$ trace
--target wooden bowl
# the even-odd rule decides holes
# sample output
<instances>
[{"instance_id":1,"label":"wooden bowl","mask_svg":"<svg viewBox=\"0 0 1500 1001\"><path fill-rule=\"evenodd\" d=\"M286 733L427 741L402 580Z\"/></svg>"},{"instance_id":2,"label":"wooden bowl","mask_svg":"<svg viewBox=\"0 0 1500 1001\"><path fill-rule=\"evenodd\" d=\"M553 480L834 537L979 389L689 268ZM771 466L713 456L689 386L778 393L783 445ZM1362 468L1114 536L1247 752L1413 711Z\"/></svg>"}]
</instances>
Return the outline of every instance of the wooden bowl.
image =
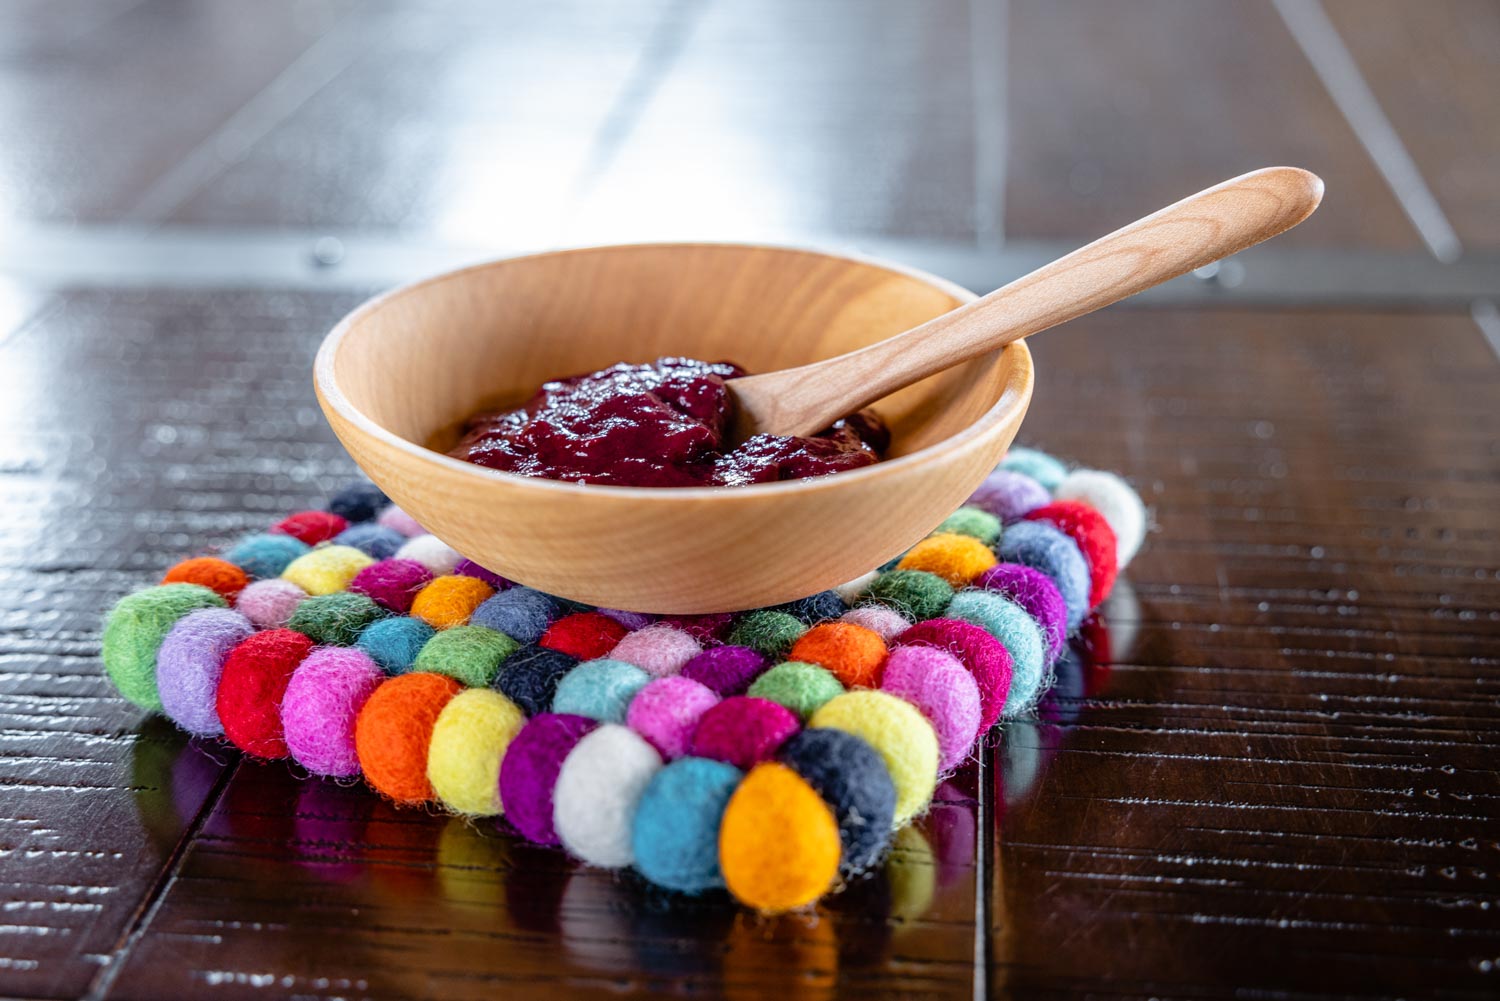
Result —
<instances>
[{"instance_id":1,"label":"wooden bowl","mask_svg":"<svg viewBox=\"0 0 1500 1001\"><path fill-rule=\"evenodd\" d=\"M894 431L891 457L874 466L821 478L730 488L628 488L562 483L490 470L445 456L465 418L482 408L517 403L547 379L670 355L734 361L760 373L830 357L893 335L974 298L972 293L944 280L897 265L803 250L741 245L662 244L595 247L503 260L445 274L380 296L353 311L326 337L315 362L316 393L332 428L359 466L403 509L454 549L497 573L546 592L603 607L676 614L739 610L797 599L857 577L911 546L960 505L1003 455L1026 412L1034 380L1029 352L1020 342L892 394L874 406Z\"/></svg>"}]
</instances>

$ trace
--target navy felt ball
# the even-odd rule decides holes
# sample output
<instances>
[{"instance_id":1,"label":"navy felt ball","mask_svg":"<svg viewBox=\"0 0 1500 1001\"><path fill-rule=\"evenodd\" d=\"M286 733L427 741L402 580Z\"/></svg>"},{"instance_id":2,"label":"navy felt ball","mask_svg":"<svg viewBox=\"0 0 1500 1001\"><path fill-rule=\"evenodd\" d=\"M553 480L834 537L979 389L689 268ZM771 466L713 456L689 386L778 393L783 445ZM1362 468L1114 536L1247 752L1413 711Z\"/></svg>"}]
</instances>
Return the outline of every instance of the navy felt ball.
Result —
<instances>
[{"instance_id":1,"label":"navy felt ball","mask_svg":"<svg viewBox=\"0 0 1500 1001\"><path fill-rule=\"evenodd\" d=\"M354 481L339 490L329 502L327 510L344 518L351 523L369 521L375 518L379 512L390 504L388 497L375 485L367 481Z\"/></svg>"},{"instance_id":2,"label":"navy felt ball","mask_svg":"<svg viewBox=\"0 0 1500 1001\"><path fill-rule=\"evenodd\" d=\"M843 849L841 871L847 875L863 871L877 862L887 846L892 830L896 801L895 787L879 752L861 738L839 730L814 727L796 734L781 747L778 757L802 777L827 803L837 821Z\"/></svg>"},{"instance_id":3,"label":"navy felt ball","mask_svg":"<svg viewBox=\"0 0 1500 1001\"><path fill-rule=\"evenodd\" d=\"M530 717L549 711L560 679L579 663L577 659L565 653L532 644L514 652L503 662L491 685L518 706Z\"/></svg>"}]
</instances>

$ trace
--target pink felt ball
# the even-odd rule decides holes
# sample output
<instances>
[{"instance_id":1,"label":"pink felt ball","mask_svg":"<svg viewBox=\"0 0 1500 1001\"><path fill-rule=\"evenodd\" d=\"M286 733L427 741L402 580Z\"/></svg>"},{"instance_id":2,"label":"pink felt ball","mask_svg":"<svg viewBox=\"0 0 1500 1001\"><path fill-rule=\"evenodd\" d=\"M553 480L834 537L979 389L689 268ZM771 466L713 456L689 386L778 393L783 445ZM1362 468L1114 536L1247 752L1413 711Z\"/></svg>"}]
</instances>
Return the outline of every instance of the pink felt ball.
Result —
<instances>
[{"instance_id":1,"label":"pink felt ball","mask_svg":"<svg viewBox=\"0 0 1500 1001\"><path fill-rule=\"evenodd\" d=\"M632 664L659 678L679 674L684 666L702 651L699 641L686 631L667 625L652 625L626 635L609 653L609 658Z\"/></svg>"},{"instance_id":2,"label":"pink felt ball","mask_svg":"<svg viewBox=\"0 0 1500 1001\"><path fill-rule=\"evenodd\" d=\"M888 644L896 636L910 628L911 623L899 613L888 607L880 605L868 605L852 609L842 615L839 620L861 626L876 633Z\"/></svg>"},{"instance_id":3,"label":"pink felt ball","mask_svg":"<svg viewBox=\"0 0 1500 1001\"><path fill-rule=\"evenodd\" d=\"M719 702L719 695L703 684L679 675L654 679L639 691L631 702L626 715L627 725L650 743L669 761L688 753L693 735L703 714Z\"/></svg>"},{"instance_id":4,"label":"pink felt ball","mask_svg":"<svg viewBox=\"0 0 1500 1001\"><path fill-rule=\"evenodd\" d=\"M235 604L236 609L258 629L277 629L286 626L297 606L309 596L301 587L289 581L277 577L250 582L240 593Z\"/></svg>"},{"instance_id":5,"label":"pink felt ball","mask_svg":"<svg viewBox=\"0 0 1500 1001\"><path fill-rule=\"evenodd\" d=\"M900 697L918 708L933 726L939 745L939 770L945 773L957 766L969 753L978 733L981 717L979 688L974 678L961 661L945 650L921 645L897 647L888 655L881 685L882 690Z\"/></svg>"},{"instance_id":6,"label":"pink felt ball","mask_svg":"<svg viewBox=\"0 0 1500 1001\"><path fill-rule=\"evenodd\" d=\"M761 761L769 760L786 740L798 731L800 723L796 714L780 704L764 699L747 696L734 696L723 700L706 711L700 719L692 738L691 749L693 755L723 761L746 771Z\"/></svg>"},{"instance_id":7,"label":"pink felt ball","mask_svg":"<svg viewBox=\"0 0 1500 1001\"><path fill-rule=\"evenodd\" d=\"M309 654L293 672L282 699L280 710L285 742L292 757L312 774L340 778L357 776L361 770L354 739L355 722L366 701L386 676L369 656L357 648L319 647Z\"/></svg>"},{"instance_id":8,"label":"pink felt ball","mask_svg":"<svg viewBox=\"0 0 1500 1001\"><path fill-rule=\"evenodd\" d=\"M980 732L986 731L998 720L1009 693L1013 667L1009 652L996 638L984 629L967 621L938 618L919 623L897 637L893 646L923 645L945 650L960 660L974 678L978 686L981 706Z\"/></svg>"},{"instance_id":9,"label":"pink felt ball","mask_svg":"<svg viewBox=\"0 0 1500 1001\"><path fill-rule=\"evenodd\" d=\"M348 591L366 595L382 607L399 614L408 613L416 596L435 577L425 565L415 560L391 558L374 563L361 569L349 584Z\"/></svg>"},{"instance_id":10,"label":"pink felt ball","mask_svg":"<svg viewBox=\"0 0 1500 1001\"><path fill-rule=\"evenodd\" d=\"M380 526L391 529L409 538L426 534L426 530L411 516L396 506L392 505L383 510L377 518L377 522Z\"/></svg>"}]
</instances>

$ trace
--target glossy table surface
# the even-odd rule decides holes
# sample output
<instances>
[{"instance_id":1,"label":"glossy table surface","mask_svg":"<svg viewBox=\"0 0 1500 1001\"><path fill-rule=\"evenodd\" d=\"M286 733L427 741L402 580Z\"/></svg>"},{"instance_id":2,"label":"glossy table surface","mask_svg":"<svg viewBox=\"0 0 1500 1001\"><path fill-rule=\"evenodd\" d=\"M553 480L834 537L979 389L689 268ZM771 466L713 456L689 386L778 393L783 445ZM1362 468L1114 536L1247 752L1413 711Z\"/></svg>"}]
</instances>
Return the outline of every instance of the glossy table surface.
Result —
<instances>
[{"instance_id":1,"label":"glossy table surface","mask_svg":"<svg viewBox=\"0 0 1500 1001\"><path fill-rule=\"evenodd\" d=\"M461 998L625 995L1102 998L1486 998L1500 993L1500 266L1500 9L1487 0L1309 2L749 0L509 3L370 0L13 0L0 8L0 997L44 998ZM716 896L687 900L523 844L499 828L415 810L185 736L112 695L98 661L101 612L177 560L320 501L355 472L316 410L309 366L322 332L371 292L450 264L518 250L600 241L695 237L862 247L987 286L1173 198L1255 166L1284 160L1323 173L1330 194L1318 216L1272 248L1035 339L1038 383L1024 441L1130 477L1155 515L1147 545L1034 718L996 731L874 873L805 914L761 919Z\"/></svg>"}]
</instances>

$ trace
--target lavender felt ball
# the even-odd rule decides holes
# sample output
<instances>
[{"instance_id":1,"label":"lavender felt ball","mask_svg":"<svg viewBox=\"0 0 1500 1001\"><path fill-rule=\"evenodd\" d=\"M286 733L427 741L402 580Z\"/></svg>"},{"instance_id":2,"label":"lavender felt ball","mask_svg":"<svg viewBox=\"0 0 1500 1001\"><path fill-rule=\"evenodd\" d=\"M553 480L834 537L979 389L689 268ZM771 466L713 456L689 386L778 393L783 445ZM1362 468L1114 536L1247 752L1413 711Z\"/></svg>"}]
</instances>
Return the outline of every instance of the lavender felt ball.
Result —
<instances>
[{"instance_id":1,"label":"lavender felt ball","mask_svg":"<svg viewBox=\"0 0 1500 1001\"><path fill-rule=\"evenodd\" d=\"M256 630L250 620L238 612L220 608L207 608L192 612L177 621L160 644L156 660L156 678L164 713L184 730L199 735L218 735L224 732L216 711L216 693L224 662L231 650Z\"/></svg>"}]
</instances>

